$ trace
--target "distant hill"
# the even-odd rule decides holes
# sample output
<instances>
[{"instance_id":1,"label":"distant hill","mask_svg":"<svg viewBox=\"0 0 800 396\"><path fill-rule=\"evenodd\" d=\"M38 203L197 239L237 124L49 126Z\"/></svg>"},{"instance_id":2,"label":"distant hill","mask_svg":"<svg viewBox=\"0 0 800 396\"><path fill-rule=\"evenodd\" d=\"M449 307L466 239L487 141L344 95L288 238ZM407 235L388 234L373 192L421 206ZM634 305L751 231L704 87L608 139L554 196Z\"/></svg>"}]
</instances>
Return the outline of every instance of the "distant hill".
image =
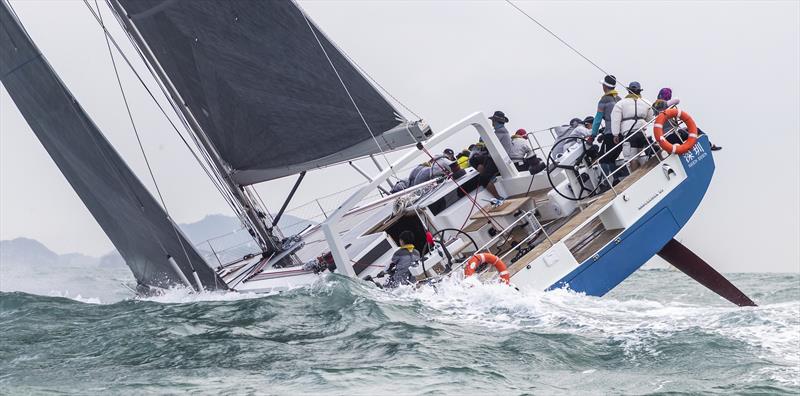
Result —
<instances>
[{"instance_id":1,"label":"distant hill","mask_svg":"<svg viewBox=\"0 0 800 396\"><path fill-rule=\"evenodd\" d=\"M33 239L25 238L18 238L11 240L6 240L0 241L0 263L7 263L11 262L16 263L41 266L94 264L97 259L92 257L77 253L72 253L61 255L56 254L41 243Z\"/></svg>"},{"instance_id":2,"label":"distant hill","mask_svg":"<svg viewBox=\"0 0 800 396\"><path fill-rule=\"evenodd\" d=\"M244 239L251 239L246 231L242 230L242 226L238 218L219 214L214 215L208 215L197 222L185 224L180 224L181 228L192 243L197 244L210 239L219 237L229 233L238 233L243 234ZM278 226L285 236L291 235L301 231L308 225L312 225L316 223L286 214L281 219Z\"/></svg>"},{"instance_id":3,"label":"distant hill","mask_svg":"<svg viewBox=\"0 0 800 396\"><path fill-rule=\"evenodd\" d=\"M206 240L220 236L227 233L236 232L242 228L241 224L238 218L219 214L209 215L196 222L185 224L180 224L180 227L192 243L196 244ZM245 236L248 233L244 232Z\"/></svg>"},{"instance_id":4,"label":"distant hill","mask_svg":"<svg viewBox=\"0 0 800 396\"><path fill-rule=\"evenodd\" d=\"M83 296L90 296L101 301L118 301L131 296L130 289L121 285L136 285L132 274L116 249L100 257L92 257L79 253L57 254L40 242L29 238L17 238L12 240L0 240L0 291L6 292L17 291L42 295L65 296L79 299ZM211 242L217 254L215 257L207 242L199 245L198 250L210 265L217 265L217 256L222 263L258 250L247 231L241 229L238 218L221 215L210 215L197 222L179 225L193 245L214 238ZM293 225L282 230L286 236L302 230L309 222L292 216L286 215L280 224Z\"/></svg>"},{"instance_id":5,"label":"distant hill","mask_svg":"<svg viewBox=\"0 0 800 396\"><path fill-rule=\"evenodd\" d=\"M39 241L33 239L20 237L12 240L0 240L0 265L20 265L41 267L58 266L98 266L109 268L125 266L124 261L117 251L110 252L98 258L85 255L80 253L58 254L52 251ZM224 261L226 257L245 254L254 249L252 240L247 231L242 229L238 218L219 214L207 216L196 222L179 225L192 243L197 244L213 238L210 242ZM308 225L315 223L289 215L284 215L279 225L287 225L286 229L281 228L285 235L291 235L300 231ZM207 256L212 254L207 242L198 246L200 253ZM220 253L225 251L229 254Z\"/></svg>"},{"instance_id":6,"label":"distant hill","mask_svg":"<svg viewBox=\"0 0 800 396\"><path fill-rule=\"evenodd\" d=\"M51 265L57 263L58 255L51 251L41 243L35 240L23 237L10 240L4 240L0 241L0 261L5 262L9 260L19 260L26 263L38 263L44 265Z\"/></svg>"},{"instance_id":7,"label":"distant hill","mask_svg":"<svg viewBox=\"0 0 800 396\"><path fill-rule=\"evenodd\" d=\"M197 222L186 224L181 224L181 228L189 239L209 263L215 263L219 260L224 263L241 257L246 254L259 252L259 248L247 231L243 229L238 218L222 215L209 215ZM278 227L286 237L300 232L307 226L315 223L289 215L283 215Z\"/></svg>"}]
</instances>

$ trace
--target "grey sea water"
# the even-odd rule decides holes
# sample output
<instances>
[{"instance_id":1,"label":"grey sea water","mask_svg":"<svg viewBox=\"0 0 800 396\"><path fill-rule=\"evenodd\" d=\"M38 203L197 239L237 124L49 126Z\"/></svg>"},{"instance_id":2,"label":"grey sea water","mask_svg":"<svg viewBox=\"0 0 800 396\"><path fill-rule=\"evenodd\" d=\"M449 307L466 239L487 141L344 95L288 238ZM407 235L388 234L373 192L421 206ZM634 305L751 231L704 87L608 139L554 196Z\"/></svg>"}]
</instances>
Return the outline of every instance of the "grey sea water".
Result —
<instances>
[{"instance_id":1,"label":"grey sea water","mask_svg":"<svg viewBox=\"0 0 800 396\"><path fill-rule=\"evenodd\" d=\"M157 298L135 299L105 273L72 281L85 283L80 296L51 284L36 291L60 296L46 296L17 292L0 293L0 394L172 394L188 392L203 394L590 394L800 394L800 274L732 274L731 279L761 305L757 308L736 308L674 271L640 271L603 299L562 291L522 294L502 285L446 284L436 289L383 291L333 275L316 285L269 297L228 294L195 295L178 289Z\"/></svg>"}]
</instances>

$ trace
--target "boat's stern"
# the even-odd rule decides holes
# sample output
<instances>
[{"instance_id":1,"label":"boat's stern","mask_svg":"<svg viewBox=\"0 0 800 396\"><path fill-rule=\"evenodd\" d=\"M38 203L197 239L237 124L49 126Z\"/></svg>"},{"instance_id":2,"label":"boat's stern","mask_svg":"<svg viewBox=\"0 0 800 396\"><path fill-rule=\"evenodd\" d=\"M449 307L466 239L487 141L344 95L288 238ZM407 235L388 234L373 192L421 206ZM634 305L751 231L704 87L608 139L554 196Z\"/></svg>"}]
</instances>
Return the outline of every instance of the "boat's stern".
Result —
<instances>
[{"instance_id":1,"label":"boat's stern","mask_svg":"<svg viewBox=\"0 0 800 396\"><path fill-rule=\"evenodd\" d=\"M518 287L542 290L566 287L586 294L600 296L614 288L661 250L689 220L706 193L715 169L708 138L704 134L692 149L682 155L671 155L661 160L655 157L620 183L613 191L608 191L570 220L573 224L560 228L561 234L551 235L549 242L543 242L538 251L525 262L525 256L513 266L515 271L511 281Z\"/></svg>"}]
</instances>

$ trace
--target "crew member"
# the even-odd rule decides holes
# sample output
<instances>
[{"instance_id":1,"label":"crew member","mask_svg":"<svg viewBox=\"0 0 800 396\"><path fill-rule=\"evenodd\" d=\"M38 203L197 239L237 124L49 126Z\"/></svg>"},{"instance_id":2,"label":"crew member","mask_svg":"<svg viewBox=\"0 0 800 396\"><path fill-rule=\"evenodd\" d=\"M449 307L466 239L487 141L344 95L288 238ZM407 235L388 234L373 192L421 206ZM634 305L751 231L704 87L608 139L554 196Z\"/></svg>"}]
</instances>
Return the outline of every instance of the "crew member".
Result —
<instances>
[{"instance_id":1,"label":"crew member","mask_svg":"<svg viewBox=\"0 0 800 396\"><path fill-rule=\"evenodd\" d=\"M443 151L444 156L449 160L451 161L455 161L456 159L453 149L447 148Z\"/></svg>"},{"instance_id":2,"label":"crew member","mask_svg":"<svg viewBox=\"0 0 800 396\"><path fill-rule=\"evenodd\" d=\"M415 279L411 273L409 268L417 263L420 259L420 253L415 248L413 243L415 239L414 233L408 230L400 232L398 239L400 246L395 252L392 257L388 268L386 272L391 275L385 287L392 288L402 285L406 285L415 283Z\"/></svg>"},{"instance_id":3,"label":"crew member","mask_svg":"<svg viewBox=\"0 0 800 396\"><path fill-rule=\"evenodd\" d=\"M602 82L603 95L599 101L596 115L595 115L592 127L592 139L600 139L602 145L599 155L604 155L599 162L606 175L611 174L616 167L616 160L621 151L621 148L614 148L615 144L613 137L613 132L611 124L611 114L616 103L621 100L615 88L617 81L613 75L606 75ZM601 123L605 125L601 131ZM613 178L618 181L618 177Z\"/></svg>"},{"instance_id":4,"label":"crew member","mask_svg":"<svg viewBox=\"0 0 800 396\"><path fill-rule=\"evenodd\" d=\"M474 145L470 145L470 147L469 148L464 150L457 155L456 160L458 164L461 169L466 169L470 167L469 161L470 153L471 155L471 150Z\"/></svg>"},{"instance_id":5,"label":"crew member","mask_svg":"<svg viewBox=\"0 0 800 396\"><path fill-rule=\"evenodd\" d=\"M571 131L566 137L575 138L563 145L563 151L571 150L575 147L580 147L583 143L577 139L591 139L591 130L594 120L594 116L588 116L581 120L580 120L578 125L574 128ZM597 152L595 146L588 147L589 153L588 152L589 158L596 158Z\"/></svg>"},{"instance_id":6,"label":"crew member","mask_svg":"<svg viewBox=\"0 0 800 396\"><path fill-rule=\"evenodd\" d=\"M591 131L594 120L594 116L588 116L583 119L581 124L573 131L573 135L582 137L587 138L591 136Z\"/></svg>"},{"instance_id":7,"label":"crew member","mask_svg":"<svg viewBox=\"0 0 800 396\"><path fill-rule=\"evenodd\" d=\"M629 162L629 167L631 171L635 171L648 158L639 155L649 143L645 133L644 128L647 124L654 116L653 108L644 101L641 97L642 88L639 82L633 81L627 86L628 95L623 99L616 103L612 111L611 118L611 128L613 132L615 142L618 142L627 137L627 141L623 145L623 156L626 162L638 156L637 159Z\"/></svg>"},{"instance_id":8,"label":"crew member","mask_svg":"<svg viewBox=\"0 0 800 396\"><path fill-rule=\"evenodd\" d=\"M570 120L569 124L560 126L554 128L556 135L555 139L556 143L551 152L554 160L557 160L559 155L563 153L567 148L567 146L572 146L572 142L562 141L565 139L573 136L573 131L582 124L582 120L579 118L574 118Z\"/></svg>"},{"instance_id":9,"label":"crew member","mask_svg":"<svg viewBox=\"0 0 800 396\"><path fill-rule=\"evenodd\" d=\"M660 89L656 100L653 104L653 108L656 116L668 108L679 104L681 100L672 97L672 90L667 87ZM684 140L688 138L688 132L687 132L679 127L679 122L675 119L668 119L663 127L667 139L670 143L679 144ZM723 148L712 143L711 143L711 151L717 151ZM704 132L698 128L698 132L701 136ZM674 134L669 134L670 131L675 131ZM676 137L680 134L681 138Z\"/></svg>"},{"instance_id":10,"label":"crew member","mask_svg":"<svg viewBox=\"0 0 800 396\"><path fill-rule=\"evenodd\" d=\"M475 146L471 152L469 162L479 173L478 180L480 185L496 198L497 202L502 202L505 198L501 197L493 182L499 171L494 161L482 141L479 141ZM495 111L493 115L489 118L492 122L495 134L506 152L510 154L513 149L510 134L506 128L505 125L509 120L502 111Z\"/></svg>"},{"instance_id":11,"label":"crew member","mask_svg":"<svg viewBox=\"0 0 800 396\"><path fill-rule=\"evenodd\" d=\"M492 117L488 117L492 121L492 125L495 133L501 144L508 154L510 155L512 149L512 145L511 136L505 125L509 120L502 111L495 111Z\"/></svg>"},{"instance_id":12,"label":"crew member","mask_svg":"<svg viewBox=\"0 0 800 396\"><path fill-rule=\"evenodd\" d=\"M437 177L444 175L446 170L449 169L449 165L451 162L445 154L442 154L435 157L429 162L422 164L422 167L414 174L414 178L410 186L418 185Z\"/></svg>"},{"instance_id":13,"label":"crew member","mask_svg":"<svg viewBox=\"0 0 800 396\"><path fill-rule=\"evenodd\" d=\"M497 199L502 200L504 199L499 194L493 182L494 178L498 175L499 171L491 156L481 140L472 147L469 159L469 165L476 169L478 172L478 183Z\"/></svg>"},{"instance_id":14,"label":"crew member","mask_svg":"<svg viewBox=\"0 0 800 396\"><path fill-rule=\"evenodd\" d=\"M428 162L425 162L418 164L409 174L407 185L409 187L414 185L414 182L417 176L422 170L427 168L430 164Z\"/></svg>"},{"instance_id":15,"label":"crew member","mask_svg":"<svg viewBox=\"0 0 800 396\"><path fill-rule=\"evenodd\" d=\"M515 166L518 171L527 171L534 175L544 169L547 166L535 155L527 138L527 132L523 129L519 129L512 137L512 149L509 155Z\"/></svg>"}]
</instances>

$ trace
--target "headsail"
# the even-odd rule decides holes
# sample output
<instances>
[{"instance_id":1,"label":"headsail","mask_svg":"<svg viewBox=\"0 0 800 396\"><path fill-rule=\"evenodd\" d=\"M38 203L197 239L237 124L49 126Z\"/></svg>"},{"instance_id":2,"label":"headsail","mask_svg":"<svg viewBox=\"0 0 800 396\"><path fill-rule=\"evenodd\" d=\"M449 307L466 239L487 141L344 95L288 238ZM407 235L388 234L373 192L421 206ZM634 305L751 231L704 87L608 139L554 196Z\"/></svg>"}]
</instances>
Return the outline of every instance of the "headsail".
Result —
<instances>
[{"instance_id":1,"label":"headsail","mask_svg":"<svg viewBox=\"0 0 800 396\"><path fill-rule=\"evenodd\" d=\"M240 185L252 184L359 157L405 146L427 138L419 124L397 121L395 109L318 29L293 2L285 0L261 1L239 0L222 1L194 0L114 0L117 13L124 11L137 29L221 158L229 166L232 179Z\"/></svg>"},{"instance_id":2,"label":"headsail","mask_svg":"<svg viewBox=\"0 0 800 396\"><path fill-rule=\"evenodd\" d=\"M63 174L130 267L139 284L163 287L190 283L195 287L195 279L199 279L205 289L224 289L225 285L207 264L129 168L73 97L41 54L5 3L0 2L0 79L19 110Z\"/></svg>"}]
</instances>

